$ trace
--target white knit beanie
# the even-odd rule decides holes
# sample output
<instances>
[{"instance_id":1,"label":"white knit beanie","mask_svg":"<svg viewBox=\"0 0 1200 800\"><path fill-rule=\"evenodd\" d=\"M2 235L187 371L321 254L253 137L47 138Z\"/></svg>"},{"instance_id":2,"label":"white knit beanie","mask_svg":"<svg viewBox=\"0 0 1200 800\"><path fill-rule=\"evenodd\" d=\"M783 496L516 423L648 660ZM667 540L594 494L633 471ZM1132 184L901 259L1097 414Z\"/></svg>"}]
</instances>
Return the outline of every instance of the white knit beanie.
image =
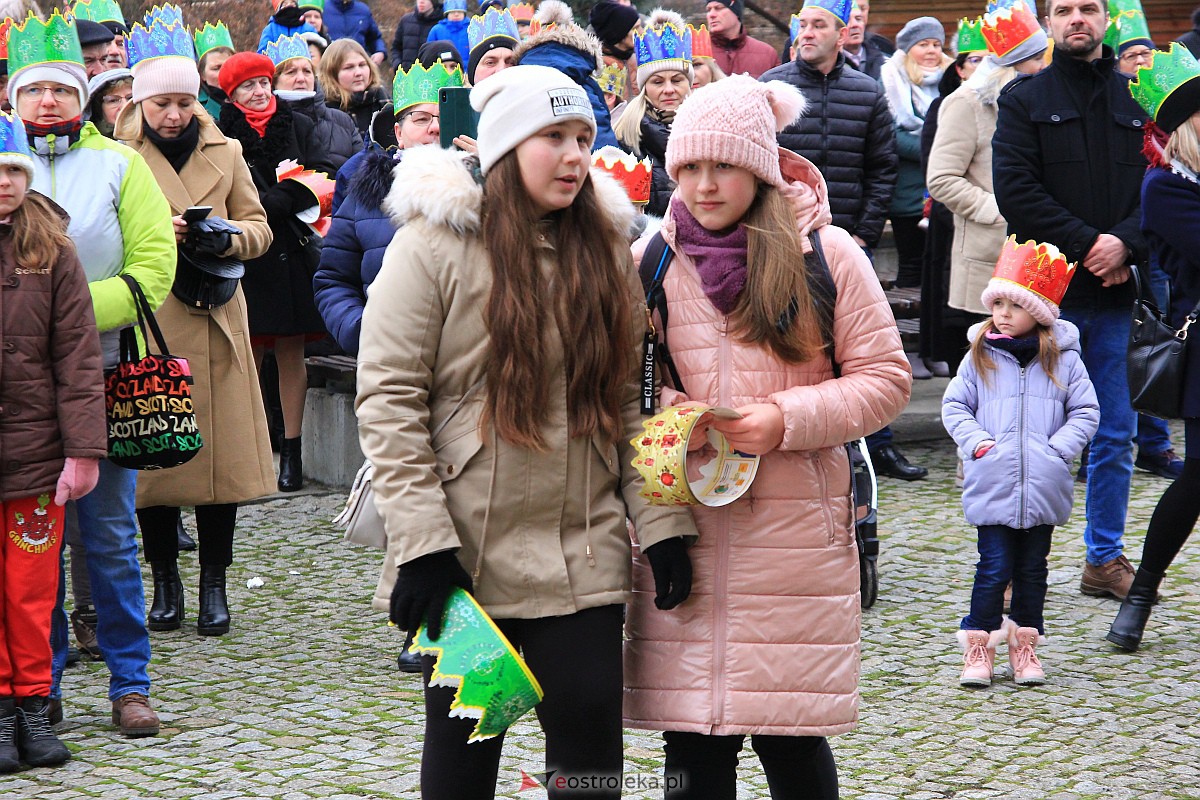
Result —
<instances>
[{"instance_id":1,"label":"white knit beanie","mask_svg":"<svg viewBox=\"0 0 1200 800\"><path fill-rule=\"evenodd\" d=\"M133 82L132 93L132 103L139 103L151 97L168 94L186 94L197 97L200 89L200 77L196 63L190 59L174 56L163 56L140 61L132 67Z\"/></svg>"},{"instance_id":2,"label":"white knit beanie","mask_svg":"<svg viewBox=\"0 0 1200 800\"><path fill-rule=\"evenodd\" d=\"M76 89L80 98L81 109L86 106L90 96L87 87L88 81L83 66L74 62L37 63L19 70L11 76L8 88L9 96L15 99L21 88L39 82L54 82Z\"/></svg>"},{"instance_id":3,"label":"white knit beanie","mask_svg":"<svg viewBox=\"0 0 1200 800\"><path fill-rule=\"evenodd\" d=\"M596 122L589 97L581 87L563 73L548 67L533 65L521 65L500 71L472 89L470 99L472 107L480 113L477 142L481 171L484 175L497 161L524 141L546 127L572 119L582 120L589 125L593 142L596 134Z\"/></svg>"}]
</instances>

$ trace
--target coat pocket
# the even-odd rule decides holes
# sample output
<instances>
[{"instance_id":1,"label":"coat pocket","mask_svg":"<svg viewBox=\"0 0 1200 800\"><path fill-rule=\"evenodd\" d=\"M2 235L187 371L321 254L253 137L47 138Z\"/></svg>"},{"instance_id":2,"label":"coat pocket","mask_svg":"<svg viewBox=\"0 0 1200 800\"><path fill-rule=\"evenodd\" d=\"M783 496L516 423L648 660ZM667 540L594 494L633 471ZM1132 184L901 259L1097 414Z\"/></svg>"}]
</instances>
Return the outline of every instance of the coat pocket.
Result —
<instances>
[{"instance_id":1,"label":"coat pocket","mask_svg":"<svg viewBox=\"0 0 1200 800\"><path fill-rule=\"evenodd\" d=\"M1036 128L1043 162L1047 164L1074 162L1083 162L1085 154L1084 143L1080 114L1075 109L1063 108L1061 109L1035 109L1030 111L1030 117Z\"/></svg>"},{"instance_id":2,"label":"coat pocket","mask_svg":"<svg viewBox=\"0 0 1200 800\"><path fill-rule=\"evenodd\" d=\"M1145 170L1147 163L1143 152L1145 123L1140 117L1130 114L1114 113L1114 119L1117 128L1119 141L1113 143L1113 151L1115 159L1118 163L1133 166Z\"/></svg>"},{"instance_id":3,"label":"coat pocket","mask_svg":"<svg viewBox=\"0 0 1200 800\"><path fill-rule=\"evenodd\" d=\"M432 442L432 446L436 459L435 473L443 483L455 480L464 472L468 464L483 447L483 441L479 426L482 404L475 402L465 404L462 408L458 409L437 433Z\"/></svg>"}]
</instances>

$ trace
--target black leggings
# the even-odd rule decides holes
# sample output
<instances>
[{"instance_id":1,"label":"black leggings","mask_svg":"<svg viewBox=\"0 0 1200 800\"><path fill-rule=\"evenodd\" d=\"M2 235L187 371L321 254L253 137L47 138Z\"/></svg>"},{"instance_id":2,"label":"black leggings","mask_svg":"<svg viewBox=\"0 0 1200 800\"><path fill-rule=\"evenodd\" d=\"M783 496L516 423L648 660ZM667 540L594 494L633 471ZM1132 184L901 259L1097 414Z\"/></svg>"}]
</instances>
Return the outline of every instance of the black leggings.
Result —
<instances>
[{"instance_id":1,"label":"black leggings","mask_svg":"<svg viewBox=\"0 0 1200 800\"><path fill-rule=\"evenodd\" d=\"M696 733L666 732L664 736L666 761L666 800L733 800L736 796L736 772L739 754L744 744L745 735L714 736ZM751 743L762 764L773 800L838 800L838 785L836 766L827 739L822 737L751 735Z\"/></svg>"},{"instance_id":2,"label":"black leggings","mask_svg":"<svg viewBox=\"0 0 1200 800\"><path fill-rule=\"evenodd\" d=\"M233 559L233 542L237 511L237 503L196 506L196 513L199 562L204 565L229 567ZM144 555L147 562L174 561L179 558L177 528L180 511L179 507L165 506L154 506L137 510L137 518L142 532Z\"/></svg>"},{"instance_id":3,"label":"black leggings","mask_svg":"<svg viewBox=\"0 0 1200 800\"><path fill-rule=\"evenodd\" d=\"M544 691L544 698L535 710L546 737L546 771L554 771L547 788L549 798L619 798L623 765L622 714L622 605L609 605L551 618L495 620L499 628L521 653ZM448 717L454 689L429 686L434 658L422 657L424 669L426 720L421 769L421 797L425 800L491 800L495 797L503 736L468 744L468 736L476 721ZM603 787L595 790L557 789L555 778L574 786L586 783ZM518 784L521 775L513 769L504 779L510 789Z\"/></svg>"},{"instance_id":4,"label":"black leggings","mask_svg":"<svg viewBox=\"0 0 1200 800\"><path fill-rule=\"evenodd\" d=\"M1160 575L1165 573L1186 542L1200 517L1200 420L1189 419L1185 421L1186 456L1182 474L1169 486L1160 499L1152 515L1145 539L1140 567L1151 573Z\"/></svg>"}]
</instances>

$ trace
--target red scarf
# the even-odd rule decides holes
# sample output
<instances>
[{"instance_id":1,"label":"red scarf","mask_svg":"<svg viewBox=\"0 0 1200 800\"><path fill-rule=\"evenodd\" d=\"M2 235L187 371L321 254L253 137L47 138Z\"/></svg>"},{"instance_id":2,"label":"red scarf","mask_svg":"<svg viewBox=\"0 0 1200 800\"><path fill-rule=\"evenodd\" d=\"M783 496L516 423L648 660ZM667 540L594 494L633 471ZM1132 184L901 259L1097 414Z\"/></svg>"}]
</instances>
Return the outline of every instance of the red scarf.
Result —
<instances>
[{"instance_id":1,"label":"red scarf","mask_svg":"<svg viewBox=\"0 0 1200 800\"><path fill-rule=\"evenodd\" d=\"M248 123L258 134L261 138L265 137L265 132L268 124L277 111L277 105L276 98L273 94L267 107L260 111L254 111L240 104L234 103L237 108L242 111Z\"/></svg>"}]
</instances>

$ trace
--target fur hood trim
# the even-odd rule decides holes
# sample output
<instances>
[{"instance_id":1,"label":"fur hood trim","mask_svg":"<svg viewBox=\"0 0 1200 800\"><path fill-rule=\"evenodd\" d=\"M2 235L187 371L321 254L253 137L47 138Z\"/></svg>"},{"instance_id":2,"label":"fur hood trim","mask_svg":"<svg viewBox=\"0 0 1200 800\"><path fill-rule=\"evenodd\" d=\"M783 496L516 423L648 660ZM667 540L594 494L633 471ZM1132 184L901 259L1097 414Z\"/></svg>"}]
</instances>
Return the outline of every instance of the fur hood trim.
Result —
<instances>
[{"instance_id":1,"label":"fur hood trim","mask_svg":"<svg viewBox=\"0 0 1200 800\"><path fill-rule=\"evenodd\" d=\"M653 10L649 16L646 25L647 28L657 28L667 24L670 24L681 30L686 31L687 27L683 17L677 12L659 7Z\"/></svg>"},{"instance_id":2,"label":"fur hood trim","mask_svg":"<svg viewBox=\"0 0 1200 800\"><path fill-rule=\"evenodd\" d=\"M368 151L352 180L348 193L348 198L355 198L361 207L369 209L380 208L390 192L393 182L393 174L399 160L393 153L375 149Z\"/></svg>"},{"instance_id":3,"label":"fur hood trim","mask_svg":"<svg viewBox=\"0 0 1200 800\"><path fill-rule=\"evenodd\" d=\"M974 91L980 103L986 106L996 106L1001 90L1018 75L1014 68L1001 66L992 56L987 56L972 75L963 85Z\"/></svg>"},{"instance_id":4,"label":"fur hood trim","mask_svg":"<svg viewBox=\"0 0 1200 800\"><path fill-rule=\"evenodd\" d=\"M514 52L513 60L515 64L520 64L524 55L538 46L550 43L557 43L575 49L586 55L593 57L596 63L596 70L603 69L603 58L602 45L599 39L574 23L558 24L550 28L544 28L535 35L521 42ZM552 0L544 0L543 8Z\"/></svg>"},{"instance_id":5,"label":"fur hood trim","mask_svg":"<svg viewBox=\"0 0 1200 800\"><path fill-rule=\"evenodd\" d=\"M416 219L424 219L427 224L448 228L458 235L477 233L481 229L482 217L483 186L476 179L472 157L459 151L443 149L432 145L408 150L393 172L393 181L383 208L398 228ZM590 175L596 189L599 204L618 230L631 233L636 219L636 212L619 183L600 169L591 169Z\"/></svg>"}]
</instances>

